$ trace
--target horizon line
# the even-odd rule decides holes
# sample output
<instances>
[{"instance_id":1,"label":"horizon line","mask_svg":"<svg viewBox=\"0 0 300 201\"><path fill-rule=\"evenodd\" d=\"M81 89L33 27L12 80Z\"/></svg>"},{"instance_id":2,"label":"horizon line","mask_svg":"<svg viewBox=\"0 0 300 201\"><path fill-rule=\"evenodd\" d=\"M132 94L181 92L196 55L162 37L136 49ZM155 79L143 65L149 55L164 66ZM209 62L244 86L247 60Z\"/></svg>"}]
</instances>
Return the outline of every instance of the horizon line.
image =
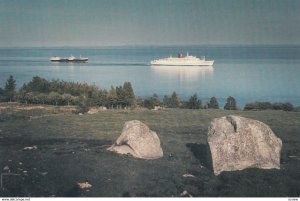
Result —
<instances>
[{"instance_id":1,"label":"horizon line","mask_svg":"<svg viewBox=\"0 0 300 201\"><path fill-rule=\"evenodd\" d=\"M0 46L0 49L19 48L96 48L115 47L173 47L188 46L192 46L215 47L300 47L300 44L163 44L165 45L157 44L132 44L124 45L121 44L117 45L81 45L83 46L75 45L71 45L51 46L44 45L42 46Z\"/></svg>"}]
</instances>

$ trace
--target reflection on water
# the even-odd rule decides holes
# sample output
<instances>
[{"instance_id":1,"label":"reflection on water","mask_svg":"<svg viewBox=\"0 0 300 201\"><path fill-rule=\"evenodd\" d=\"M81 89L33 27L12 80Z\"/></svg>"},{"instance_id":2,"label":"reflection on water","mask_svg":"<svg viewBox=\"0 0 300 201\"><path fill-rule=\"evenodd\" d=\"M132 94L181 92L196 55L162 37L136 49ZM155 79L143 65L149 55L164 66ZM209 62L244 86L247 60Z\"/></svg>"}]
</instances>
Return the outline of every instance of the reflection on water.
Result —
<instances>
[{"instance_id":1,"label":"reflection on water","mask_svg":"<svg viewBox=\"0 0 300 201\"><path fill-rule=\"evenodd\" d=\"M57 71L73 71L77 69L81 69L82 66L81 65L77 65L73 63L65 63L55 62L51 62L52 66L51 64L51 69ZM85 65L84 67L86 67Z\"/></svg>"},{"instance_id":2,"label":"reflection on water","mask_svg":"<svg viewBox=\"0 0 300 201\"><path fill-rule=\"evenodd\" d=\"M151 71L154 75L166 77L173 79L174 78L178 79L181 81L191 81L202 80L206 80L213 77L214 69L212 66L151 66Z\"/></svg>"}]
</instances>

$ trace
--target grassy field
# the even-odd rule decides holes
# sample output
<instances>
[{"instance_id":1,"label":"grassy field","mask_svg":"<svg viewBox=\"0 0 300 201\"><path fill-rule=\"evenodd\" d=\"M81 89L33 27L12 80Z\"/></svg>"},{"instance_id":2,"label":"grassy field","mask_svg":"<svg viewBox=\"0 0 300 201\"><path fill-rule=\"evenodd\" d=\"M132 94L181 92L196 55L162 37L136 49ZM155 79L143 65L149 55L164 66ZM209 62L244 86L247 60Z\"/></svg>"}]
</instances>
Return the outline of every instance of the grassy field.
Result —
<instances>
[{"instance_id":1,"label":"grassy field","mask_svg":"<svg viewBox=\"0 0 300 201\"><path fill-rule=\"evenodd\" d=\"M0 196L57 196L64 197L68 196L117 197L121 196L166 197L179 196L185 190L193 196L217 197L234 196L251 197L272 196L300 196L300 113L296 112L270 111L248 111L200 110L168 109L161 111L137 110L110 110L91 115L76 115L66 110L46 110L42 108L30 110L14 111L9 109L1 110L0 127L0 166L2 173L5 166L9 167L10 172L19 175L3 175L3 186ZM206 139L208 124L214 118L229 114L234 114L262 121L270 126L276 135L282 139L283 145L281 156L281 170L271 170L249 169L233 172L224 172L218 176L214 176L211 163L211 158ZM151 130L156 131L161 141L164 154L163 158L155 160L148 160L136 159L126 155L120 155L105 150L107 146L111 145L120 134L123 124L127 121L136 119L148 124ZM87 190L79 189L75 183L87 181L93 186ZM37 149L24 150L24 147L36 145ZM196 177L183 177L184 174L192 174Z\"/></svg>"}]
</instances>

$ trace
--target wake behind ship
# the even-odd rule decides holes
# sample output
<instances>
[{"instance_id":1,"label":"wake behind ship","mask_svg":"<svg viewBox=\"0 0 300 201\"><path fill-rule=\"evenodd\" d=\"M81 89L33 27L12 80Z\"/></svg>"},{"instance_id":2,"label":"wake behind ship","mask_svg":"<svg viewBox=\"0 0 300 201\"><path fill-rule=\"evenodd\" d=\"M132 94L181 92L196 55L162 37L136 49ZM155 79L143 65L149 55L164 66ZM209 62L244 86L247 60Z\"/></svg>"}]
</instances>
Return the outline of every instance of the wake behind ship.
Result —
<instances>
[{"instance_id":1,"label":"wake behind ship","mask_svg":"<svg viewBox=\"0 0 300 201\"><path fill-rule=\"evenodd\" d=\"M194 56L187 55L184 57L182 53L180 53L179 52L178 57L173 57L171 56L167 58L157 59L159 60L154 60L150 62L151 65L170 66L212 66L214 62L214 60L205 60L205 57L201 57L201 59Z\"/></svg>"}]
</instances>

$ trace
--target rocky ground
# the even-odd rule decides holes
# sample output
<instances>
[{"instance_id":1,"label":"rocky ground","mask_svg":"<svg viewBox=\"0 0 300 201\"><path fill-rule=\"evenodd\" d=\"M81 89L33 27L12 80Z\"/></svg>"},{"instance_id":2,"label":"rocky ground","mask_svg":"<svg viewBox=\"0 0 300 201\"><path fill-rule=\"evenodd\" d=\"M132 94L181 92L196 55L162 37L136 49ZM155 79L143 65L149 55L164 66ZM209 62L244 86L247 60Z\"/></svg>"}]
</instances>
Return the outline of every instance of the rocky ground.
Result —
<instances>
[{"instance_id":1,"label":"rocky ground","mask_svg":"<svg viewBox=\"0 0 300 201\"><path fill-rule=\"evenodd\" d=\"M272 197L300 196L300 115L296 112L270 111L251 111L197 110L169 109L160 111L138 110L108 110L93 114L78 115L72 114L71 109L63 109L55 107L23 109L16 110L14 106L9 107L1 105L0 110L0 162L2 185L0 196L12 196L75 197L79 196L96 197L106 196L111 197L131 196L154 197L191 196L220 197L259 197L263 196ZM222 172L219 176L215 176L212 169L211 157L207 142L207 127L213 118L225 116L229 114L233 114L255 119L266 123L283 142L281 154L281 169L263 170L254 168L231 172ZM154 160L136 159L128 155L121 155L105 150L120 136L124 122L135 119L140 120L149 126L159 136L164 154L162 158Z\"/></svg>"}]
</instances>

